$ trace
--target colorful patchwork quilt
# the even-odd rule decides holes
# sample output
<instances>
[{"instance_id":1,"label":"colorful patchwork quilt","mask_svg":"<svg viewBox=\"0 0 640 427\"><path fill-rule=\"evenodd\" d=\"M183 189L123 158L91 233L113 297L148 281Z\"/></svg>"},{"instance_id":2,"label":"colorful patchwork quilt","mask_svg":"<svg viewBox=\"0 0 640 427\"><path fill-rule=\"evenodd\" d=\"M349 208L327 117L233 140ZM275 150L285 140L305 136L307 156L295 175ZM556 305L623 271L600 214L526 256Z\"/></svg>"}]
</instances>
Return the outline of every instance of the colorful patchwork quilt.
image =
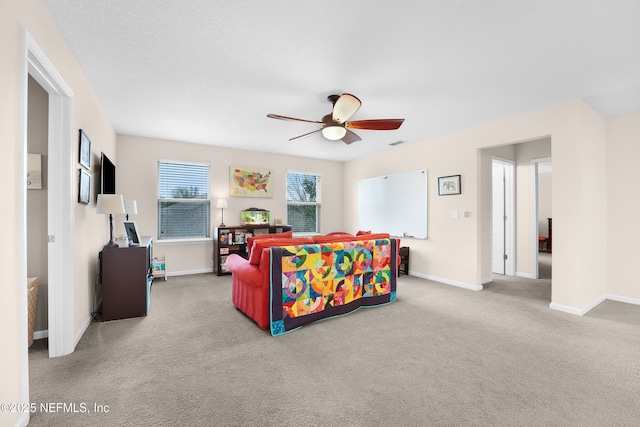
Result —
<instances>
[{"instance_id":1,"label":"colorful patchwork quilt","mask_svg":"<svg viewBox=\"0 0 640 427\"><path fill-rule=\"evenodd\" d=\"M271 306L270 329L273 336L288 332L315 321L349 313L361 307L370 307L394 302L396 295L397 257L397 243L395 239L372 240L291 246L271 247Z\"/></svg>"}]
</instances>

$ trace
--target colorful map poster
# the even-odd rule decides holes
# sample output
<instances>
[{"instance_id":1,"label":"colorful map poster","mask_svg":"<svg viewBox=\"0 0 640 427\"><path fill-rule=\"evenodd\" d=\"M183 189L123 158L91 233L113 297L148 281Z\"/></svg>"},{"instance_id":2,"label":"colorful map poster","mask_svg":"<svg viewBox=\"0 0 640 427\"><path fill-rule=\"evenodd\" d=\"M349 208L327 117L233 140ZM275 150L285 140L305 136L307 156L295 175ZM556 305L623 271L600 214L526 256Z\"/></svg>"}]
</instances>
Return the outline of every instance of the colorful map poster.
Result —
<instances>
[{"instance_id":1,"label":"colorful map poster","mask_svg":"<svg viewBox=\"0 0 640 427\"><path fill-rule=\"evenodd\" d=\"M230 181L229 195L232 197L248 197L273 198L272 172L270 169L257 168L237 166L230 166Z\"/></svg>"}]
</instances>

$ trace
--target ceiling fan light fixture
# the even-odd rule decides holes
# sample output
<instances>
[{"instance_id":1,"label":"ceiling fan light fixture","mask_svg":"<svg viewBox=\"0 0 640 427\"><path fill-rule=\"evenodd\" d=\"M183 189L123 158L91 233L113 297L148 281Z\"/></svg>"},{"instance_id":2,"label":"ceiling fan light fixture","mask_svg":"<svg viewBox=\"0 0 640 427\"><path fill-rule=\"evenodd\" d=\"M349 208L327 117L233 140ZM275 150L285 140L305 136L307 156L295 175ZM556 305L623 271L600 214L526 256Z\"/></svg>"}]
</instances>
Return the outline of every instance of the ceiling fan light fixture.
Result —
<instances>
[{"instance_id":1,"label":"ceiling fan light fixture","mask_svg":"<svg viewBox=\"0 0 640 427\"><path fill-rule=\"evenodd\" d=\"M342 139L346 134L346 129L342 126L327 126L322 129L322 133L325 138L333 141Z\"/></svg>"}]
</instances>

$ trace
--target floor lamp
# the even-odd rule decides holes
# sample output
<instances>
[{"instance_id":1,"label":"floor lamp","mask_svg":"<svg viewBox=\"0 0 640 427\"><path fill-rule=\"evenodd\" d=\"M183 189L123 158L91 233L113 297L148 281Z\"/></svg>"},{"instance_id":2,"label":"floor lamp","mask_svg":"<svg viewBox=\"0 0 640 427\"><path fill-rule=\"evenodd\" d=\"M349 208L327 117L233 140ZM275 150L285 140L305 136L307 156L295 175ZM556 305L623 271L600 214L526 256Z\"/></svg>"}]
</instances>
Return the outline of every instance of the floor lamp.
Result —
<instances>
[{"instance_id":1,"label":"floor lamp","mask_svg":"<svg viewBox=\"0 0 640 427\"><path fill-rule=\"evenodd\" d=\"M98 194L96 213L99 214L109 214L110 230L110 241L104 247L114 247L118 246L114 239L113 226L113 214L125 214L125 209L123 196L119 194Z\"/></svg>"}]
</instances>

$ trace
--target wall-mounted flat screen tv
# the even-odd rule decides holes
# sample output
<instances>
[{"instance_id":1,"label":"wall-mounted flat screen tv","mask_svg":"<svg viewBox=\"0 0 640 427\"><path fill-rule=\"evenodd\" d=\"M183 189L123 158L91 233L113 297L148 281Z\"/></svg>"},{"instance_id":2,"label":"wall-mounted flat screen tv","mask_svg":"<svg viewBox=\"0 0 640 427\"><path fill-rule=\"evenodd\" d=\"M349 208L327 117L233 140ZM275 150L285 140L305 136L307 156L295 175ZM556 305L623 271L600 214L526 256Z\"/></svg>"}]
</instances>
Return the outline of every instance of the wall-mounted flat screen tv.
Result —
<instances>
[{"instance_id":1,"label":"wall-mounted flat screen tv","mask_svg":"<svg viewBox=\"0 0 640 427\"><path fill-rule=\"evenodd\" d=\"M100 192L103 194L116 194L116 168L114 163L102 152L101 157L101 167L100 178L101 184Z\"/></svg>"}]
</instances>

